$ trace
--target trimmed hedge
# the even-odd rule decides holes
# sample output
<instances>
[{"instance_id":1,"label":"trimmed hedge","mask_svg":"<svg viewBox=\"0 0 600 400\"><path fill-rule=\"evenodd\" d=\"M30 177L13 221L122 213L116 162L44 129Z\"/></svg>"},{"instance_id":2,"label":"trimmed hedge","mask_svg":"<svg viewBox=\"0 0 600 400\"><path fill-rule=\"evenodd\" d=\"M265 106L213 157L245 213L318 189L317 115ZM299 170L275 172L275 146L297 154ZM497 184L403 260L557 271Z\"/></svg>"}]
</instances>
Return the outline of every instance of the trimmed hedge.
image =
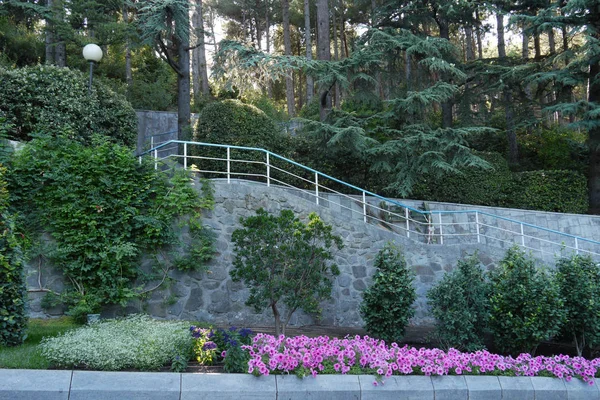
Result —
<instances>
[{"instance_id":1,"label":"trimmed hedge","mask_svg":"<svg viewBox=\"0 0 600 400\"><path fill-rule=\"evenodd\" d=\"M266 149L283 156L289 155L292 150L292 143L290 137L282 132L275 122L257 107L243 103L238 100L226 100L210 103L203 108L199 116L193 135L193 141L241 146ZM224 159L226 155L226 148L217 148L209 149L192 146L188 149L191 155ZM241 172L262 175L266 175L266 166L259 164L251 165L233 162L231 166L231 173ZM255 151L231 150L231 158L248 160L263 163L267 160L264 153ZM200 170L226 171L226 162L213 160L197 160L198 166ZM271 158L272 165L277 165L278 160ZM225 176L221 174L216 176ZM276 174L275 170L271 171Z\"/></svg>"},{"instance_id":2,"label":"trimmed hedge","mask_svg":"<svg viewBox=\"0 0 600 400\"><path fill-rule=\"evenodd\" d=\"M6 169L0 165L0 345L16 346L21 344L24 340L27 321L25 306L25 299L26 289L23 271L24 259L19 240L15 232L14 220L8 212L8 193L5 180Z\"/></svg>"},{"instance_id":3,"label":"trimmed hedge","mask_svg":"<svg viewBox=\"0 0 600 400\"><path fill-rule=\"evenodd\" d=\"M88 75L79 71L45 65L11 70L0 68L0 112L4 113L8 123L13 125L8 134L11 139L22 141L31 140L31 134L42 131L49 132L68 132L71 137L88 142L93 133L110 137L120 144L133 145L137 139L137 118L134 110L127 100L96 80L91 95L88 95Z\"/></svg>"},{"instance_id":4,"label":"trimmed hedge","mask_svg":"<svg viewBox=\"0 0 600 400\"><path fill-rule=\"evenodd\" d=\"M555 212L576 213L585 213L588 209L588 202L587 181L584 175L578 172L565 170L545 171L541 170L517 173L513 174L513 180L509 207Z\"/></svg>"},{"instance_id":5,"label":"trimmed hedge","mask_svg":"<svg viewBox=\"0 0 600 400\"><path fill-rule=\"evenodd\" d=\"M194 141L225 144L241 146L265 148L278 154L283 154L290 151L287 145L288 140L273 120L268 117L264 112L254 106L245 104L238 100L227 100L219 102L213 102L204 107L199 116L193 137Z\"/></svg>"},{"instance_id":6,"label":"trimmed hedge","mask_svg":"<svg viewBox=\"0 0 600 400\"><path fill-rule=\"evenodd\" d=\"M482 158L489 162L494 170L485 170L473 168L467 169L460 174L447 174L440 179L434 179L427 175L422 177L411 197L431 201L447 202L478 205L570 213L585 213L588 208L588 200L587 181L584 175L575 171L549 171L543 170L515 173L511 172L506 161L500 153L476 153Z\"/></svg>"},{"instance_id":7,"label":"trimmed hedge","mask_svg":"<svg viewBox=\"0 0 600 400\"><path fill-rule=\"evenodd\" d=\"M432 201L448 202L464 204L472 204L494 206L503 206L508 202L506 189L511 187L512 176L508 164L503 156L498 153L474 152L480 157L488 162L494 169L488 170L476 168L467 168L460 174L446 174L439 180L426 175L417 185L411 197Z\"/></svg>"}]
</instances>

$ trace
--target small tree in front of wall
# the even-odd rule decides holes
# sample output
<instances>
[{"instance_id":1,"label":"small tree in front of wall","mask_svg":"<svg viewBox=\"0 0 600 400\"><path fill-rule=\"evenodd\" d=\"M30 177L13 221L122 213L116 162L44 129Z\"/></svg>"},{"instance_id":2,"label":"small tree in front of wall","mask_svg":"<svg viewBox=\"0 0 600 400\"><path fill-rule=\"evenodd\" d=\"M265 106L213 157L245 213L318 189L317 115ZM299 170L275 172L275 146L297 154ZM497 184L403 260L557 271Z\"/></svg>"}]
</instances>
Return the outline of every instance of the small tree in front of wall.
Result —
<instances>
[{"instance_id":1,"label":"small tree in front of wall","mask_svg":"<svg viewBox=\"0 0 600 400\"><path fill-rule=\"evenodd\" d=\"M232 235L236 255L230 275L234 281L242 281L251 289L246 305L254 307L257 313L270 306L274 316L276 335L285 334L285 329L295 311L301 309L309 314L320 315L320 302L331 297L333 276L339 275L338 266L331 262L334 248L342 249L342 239L332 233L332 227L324 223L315 213L311 213L306 224L299 220L291 210L282 210L279 216L271 215L262 208L257 211L257 215L240 219L243 228L235 230ZM285 305L285 314L281 310L281 304Z\"/></svg>"},{"instance_id":2,"label":"small tree in front of wall","mask_svg":"<svg viewBox=\"0 0 600 400\"><path fill-rule=\"evenodd\" d=\"M388 342L397 341L404 336L406 326L414 313L412 306L416 298L416 292L413 284L414 276L408 268L403 255L399 249L388 243L377 255L374 265L377 270L373 278L373 285L364 292L363 301L360 307L360 312L365 324L365 329L375 336Z\"/></svg>"}]
</instances>

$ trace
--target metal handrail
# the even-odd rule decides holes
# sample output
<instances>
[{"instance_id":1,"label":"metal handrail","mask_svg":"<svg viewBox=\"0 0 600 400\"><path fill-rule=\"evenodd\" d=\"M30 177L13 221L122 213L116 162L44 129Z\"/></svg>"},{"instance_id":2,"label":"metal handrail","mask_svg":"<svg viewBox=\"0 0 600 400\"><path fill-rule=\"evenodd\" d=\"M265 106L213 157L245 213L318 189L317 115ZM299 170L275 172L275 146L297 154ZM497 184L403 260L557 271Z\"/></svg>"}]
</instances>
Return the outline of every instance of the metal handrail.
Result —
<instances>
[{"instance_id":1,"label":"metal handrail","mask_svg":"<svg viewBox=\"0 0 600 400\"><path fill-rule=\"evenodd\" d=\"M261 148L175 140L169 140L139 154L140 163L143 156L149 154L153 155L156 169L159 161L170 157L183 158L184 169L188 167L188 159L223 161L227 163L227 171L198 171L226 175L228 183L232 175L259 177L265 178L268 187L272 181L285 186L294 187L315 197L317 205L321 201L333 202L324 196L332 193L362 205L362 216L365 223L370 220L378 221L405 232L407 238L411 238L411 234L426 237L428 243L439 240L439 244L447 244L449 238L470 236L475 237L478 244L489 240L516 244L522 247L548 254L554 254L546 249L542 249L542 241L559 247L561 251L565 249L573 249L576 253L583 252L600 258L600 242L587 238L558 231L479 210L420 210L398 201L381 196L343 181ZM227 149L227 158L193 156L189 155L187 149L188 145ZM271 168L294 177L315 186L313 192L288 184L272 177ZM246 163L263 165L267 168L265 174L231 172L231 163ZM264 153L267 161L231 159L231 149ZM272 164L271 158L278 159L310 173L313 180L292 173ZM362 199L331 189L318 182L321 177L358 192L362 195ZM554 241L524 233L524 228L533 229L573 241L575 246L566 245L563 241ZM183 146L183 155L171 154L159 159L158 154L159 150L174 144ZM403 215L377 206L367 201L367 196L405 210ZM506 229L483 222L483 216L499 221L505 221L519 226L519 230ZM403 220L400 224L388 221L369 214L368 209L374 209ZM519 238L507 240L499 237L490 237L488 233L480 232L486 228L506 232ZM444 222L442 217L459 214L474 215L475 221L458 221ZM533 249L525 244L526 239L540 241L540 249ZM467 226L468 232L454 232L446 230L460 225ZM424 222L411 217L411 212L420 215ZM339 208L354 211L351 206L342 206L340 197ZM595 250L581 248L582 244L591 245ZM416 230L417 225L427 229L425 233ZM475 232L471 233L471 227L475 223Z\"/></svg>"}]
</instances>

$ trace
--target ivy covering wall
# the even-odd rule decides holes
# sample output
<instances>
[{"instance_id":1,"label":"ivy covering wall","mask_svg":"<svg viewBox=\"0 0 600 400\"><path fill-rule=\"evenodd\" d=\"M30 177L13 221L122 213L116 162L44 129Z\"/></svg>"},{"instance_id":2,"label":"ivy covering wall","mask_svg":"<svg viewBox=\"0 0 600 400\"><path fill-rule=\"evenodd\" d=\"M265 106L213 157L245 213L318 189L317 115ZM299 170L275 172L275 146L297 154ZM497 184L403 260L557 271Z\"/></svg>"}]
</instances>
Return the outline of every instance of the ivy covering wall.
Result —
<instances>
[{"instance_id":1,"label":"ivy covering wall","mask_svg":"<svg viewBox=\"0 0 600 400\"><path fill-rule=\"evenodd\" d=\"M23 270L24 260L19 237L15 230L14 217L8 212L9 196L6 186L5 176L7 169L0 164L0 345L18 345L23 342L27 321L24 298L26 291Z\"/></svg>"}]
</instances>

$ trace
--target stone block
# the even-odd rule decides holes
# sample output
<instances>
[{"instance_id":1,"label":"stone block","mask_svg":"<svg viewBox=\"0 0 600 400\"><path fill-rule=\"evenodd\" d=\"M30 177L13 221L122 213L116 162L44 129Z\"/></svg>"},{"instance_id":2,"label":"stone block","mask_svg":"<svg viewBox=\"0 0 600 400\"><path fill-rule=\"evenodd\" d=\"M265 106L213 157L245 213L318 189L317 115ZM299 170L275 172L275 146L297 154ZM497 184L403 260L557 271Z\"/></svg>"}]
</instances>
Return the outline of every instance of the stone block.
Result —
<instances>
[{"instance_id":1,"label":"stone block","mask_svg":"<svg viewBox=\"0 0 600 400\"><path fill-rule=\"evenodd\" d=\"M355 280L353 284L354 289L361 292L365 290L366 289L366 285L365 284L362 280L358 279L359 280Z\"/></svg>"},{"instance_id":2,"label":"stone block","mask_svg":"<svg viewBox=\"0 0 600 400\"><path fill-rule=\"evenodd\" d=\"M595 380L594 384L591 385L578 379L573 379L569 382L563 381L567 392L567 396L568 400L600 400L600 388L598 387L599 381Z\"/></svg>"},{"instance_id":3,"label":"stone block","mask_svg":"<svg viewBox=\"0 0 600 400\"><path fill-rule=\"evenodd\" d=\"M502 391L502 400L535 400L535 394L530 377L511 377L502 376L498 377Z\"/></svg>"},{"instance_id":4,"label":"stone block","mask_svg":"<svg viewBox=\"0 0 600 400\"><path fill-rule=\"evenodd\" d=\"M203 300L203 296L202 289L200 288L195 288L190 291L190 295L187 302L185 306L185 310L190 311L194 311L202 307L204 303Z\"/></svg>"},{"instance_id":5,"label":"stone block","mask_svg":"<svg viewBox=\"0 0 600 400\"><path fill-rule=\"evenodd\" d=\"M554 378L548 377L531 377L531 381L535 394L535 399L554 400L561 400L567 398L567 391L563 379Z\"/></svg>"},{"instance_id":6,"label":"stone block","mask_svg":"<svg viewBox=\"0 0 600 400\"><path fill-rule=\"evenodd\" d=\"M122 399L135 400L179 400L180 394L180 384L181 374L167 373L125 372L74 371L71 386L71 392L69 400L118 400Z\"/></svg>"},{"instance_id":7,"label":"stone block","mask_svg":"<svg viewBox=\"0 0 600 400\"><path fill-rule=\"evenodd\" d=\"M67 400L69 397L69 391L72 373L71 371L53 370L18 370L0 369L0 400L33 400L37 399L52 400Z\"/></svg>"},{"instance_id":8,"label":"stone block","mask_svg":"<svg viewBox=\"0 0 600 400\"><path fill-rule=\"evenodd\" d=\"M436 400L467 400L469 397L466 383L463 376L432 376L431 381L433 385Z\"/></svg>"},{"instance_id":9,"label":"stone block","mask_svg":"<svg viewBox=\"0 0 600 400\"><path fill-rule=\"evenodd\" d=\"M375 377L370 375L360 375L359 378L362 391L362 395L361 400L397 400L401 399L422 400L434 400L434 392L432 383L430 377L424 376L415 376L411 375L403 376L392 376L375 385Z\"/></svg>"},{"instance_id":10,"label":"stone block","mask_svg":"<svg viewBox=\"0 0 600 400\"><path fill-rule=\"evenodd\" d=\"M242 398L246 399L267 400L277 398L277 388L275 376L265 376L257 377L247 374L182 374L181 387L181 400L200 400L204 399L217 400L237 400Z\"/></svg>"},{"instance_id":11,"label":"stone block","mask_svg":"<svg viewBox=\"0 0 600 400\"><path fill-rule=\"evenodd\" d=\"M294 375L282 375L276 377L277 383L277 399L294 400L357 400L361 399L361 389L358 376L354 375L330 375L323 379L308 377L301 379Z\"/></svg>"},{"instance_id":12,"label":"stone block","mask_svg":"<svg viewBox=\"0 0 600 400\"><path fill-rule=\"evenodd\" d=\"M353 274L355 278L362 278L366 277L366 267L363 265L353 265L352 268ZM352 257L356 259L358 257Z\"/></svg>"},{"instance_id":13,"label":"stone block","mask_svg":"<svg viewBox=\"0 0 600 400\"><path fill-rule=\"evenodd\" d=\"M469 400L502 400L502 393L498 377L492 376L476 376L466 375L464 377L467 387L469 396Z\"/></svg>"}]
</instances>

